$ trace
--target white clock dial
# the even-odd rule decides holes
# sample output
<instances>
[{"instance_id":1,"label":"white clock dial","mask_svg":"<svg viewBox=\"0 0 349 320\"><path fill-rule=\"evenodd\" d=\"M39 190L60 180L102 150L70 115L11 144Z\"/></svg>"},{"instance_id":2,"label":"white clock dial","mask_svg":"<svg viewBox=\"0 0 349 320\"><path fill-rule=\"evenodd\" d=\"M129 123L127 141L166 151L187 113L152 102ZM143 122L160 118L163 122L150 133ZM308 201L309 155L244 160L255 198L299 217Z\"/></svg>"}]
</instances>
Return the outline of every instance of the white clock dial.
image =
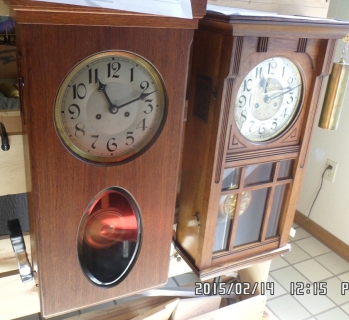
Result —
<instances>
[{"instance_id":1,"label":"white clock dial","mask_svg":"<svg viewBox=\"0 0 349 320\"><path fill-rule=\"evenodd\" d=\"M121 163L134 158L144 152L156 139L162 129L166 118L167 108L167 96L164 82L155 67L145 59L133 53L121 51L108 51L95 54L82 61L69 72L58 91L55 104L55 122L57 131L64 145L77 157L92 163L103 164L114 164Z\"/></svg>"},{"instance_id":2,"label":"white clock dial","mask_svg":"<svg viewBox=\"0 0 349 320\"><path fill-rule=\"evenodd\" d=\"M261 62L248 73L241 84L236 97L234 113L237 126L241 134L250 141L259 142L270 140L284 132L289 125L294 119L299 109L303 88L301 76L299 71L295 64L288 59L280 57L274 57Z\"/></svg>"}]
</instances>

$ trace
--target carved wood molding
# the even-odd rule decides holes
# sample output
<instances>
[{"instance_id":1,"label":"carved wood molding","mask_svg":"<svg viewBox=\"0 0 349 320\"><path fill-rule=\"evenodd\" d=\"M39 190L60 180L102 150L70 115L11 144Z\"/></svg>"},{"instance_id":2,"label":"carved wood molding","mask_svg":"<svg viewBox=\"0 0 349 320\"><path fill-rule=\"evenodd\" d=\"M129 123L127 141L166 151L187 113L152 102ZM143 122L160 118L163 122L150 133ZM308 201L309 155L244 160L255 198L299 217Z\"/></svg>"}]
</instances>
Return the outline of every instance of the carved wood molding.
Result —
<instances>
[{"instance_id":1,"label":"carved wood molding","mask_svg":"<svg viewBox=\"0 0 349 320\"><path fill-rule=\"evenodd\" d=\"M257 52L267 52L268 48L268 42L269 38L267 37L259 37L258 41Z\"/></svg>"},{"instance_id":2,"label":"carved wood molding","mask_svg":"<svg viewBox=\"0 0 349 320\"><path fill-rule=\"evenodd\" d=\"M307 40L307 38L299 38L298 42L297 51L297 52L302 53L306 52Z\"/></svg>"},{"instance_id":3,"label":"carved wood molding","mask_svg":"<svg viewBox=\"0 0 349 320\"><path fill-rule=\"evenodd\" d=\"M232 57L232 64L231 75L232 77L236 77L238 75L240 67L241 57L242 50L243 44L243 38L245 37L237 36L239 37L235 37L233 42Z\"/></svg>"},{"instance_id":4,"label":"carved wood molding","mask_svg":"<svg viewBox=\"0 0 349 320\"><path fill-rule=\"evenodd\" d=\"M285 138L285 139L280 142L282 143L286 143L293 142L298 140L297 131L298 128L296 126Z\"/></svg>"},{"instance_id":5,"label":"carved wood molding","mask_svg":"<svg viewBox=\"0 0 349 320\"><path fill-rule=\"evenodd\" d=\"M219 144L217 152L216 165L215 179L215 183L219 183L221 178L221 174L224 154L225 148L225 140L228 123L230 107L231 99L232 96L233 80L234 79L230 78L226 80L226 87L225 85L226 97L224 103L224 107L222 116L221 121L221 129L219 137Z\"/></svg>"},{"instance_id":6,"label":"carved wood molding","mask_svg":"<svg viewBox=\"0 0 349 320\"><path fill-rule=\"evenodd\" d=\"M235 134L232 133L233 127L234 126L230 126L230 132L229 137L228 150L233 150L246 148L246 144L245 146L241 141L239 141Z\"/></svg>"},{"instance_id":7,"label":"carved wood molding","mask_svg":"<svg viewBox=\"0 0 349 320\"><path fill-rule=\"evenodd\" d=\"M227 154L226 158L226 162L232 162L245 160L252 159L258 159L262 157L267 157L279 155L284 154L298 153L300 149L300 146L296 145L298 146L292 146L277 148L266 150L259 150L250 152L246 152L237 154Z\"/></svg>"}]
</instances>

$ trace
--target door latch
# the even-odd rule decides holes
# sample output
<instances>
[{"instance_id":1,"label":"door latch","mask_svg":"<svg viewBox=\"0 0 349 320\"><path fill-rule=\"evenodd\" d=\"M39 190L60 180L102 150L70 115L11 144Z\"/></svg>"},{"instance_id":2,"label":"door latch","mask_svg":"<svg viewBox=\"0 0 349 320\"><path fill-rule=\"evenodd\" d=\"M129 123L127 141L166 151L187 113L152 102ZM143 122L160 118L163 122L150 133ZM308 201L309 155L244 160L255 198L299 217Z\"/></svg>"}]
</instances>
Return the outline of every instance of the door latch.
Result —
<instances>
[{"instance_id":1,"label":"door latch","mask_svg":"<svg viewBox=\"0 0 349 320\"><path fill-rule=\"evenodd\" d=\"M18 219L14 219L7 222L10 233L10 238L12 245L13 249L15 253L19 269L19 271L22 282L27 282L33 280L32 270L27 256L25 244L20 224Z\"/></svg>"}]
</instances>

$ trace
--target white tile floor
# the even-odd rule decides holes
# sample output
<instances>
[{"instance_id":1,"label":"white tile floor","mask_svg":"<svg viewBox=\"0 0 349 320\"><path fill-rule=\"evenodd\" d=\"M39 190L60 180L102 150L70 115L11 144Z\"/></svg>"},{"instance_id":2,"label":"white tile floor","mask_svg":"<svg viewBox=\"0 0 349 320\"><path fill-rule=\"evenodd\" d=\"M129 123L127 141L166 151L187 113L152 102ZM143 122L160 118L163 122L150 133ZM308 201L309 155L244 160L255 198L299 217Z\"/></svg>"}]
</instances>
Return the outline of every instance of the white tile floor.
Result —
<instances>
[{"instance_id":1,"label":"white tile floor","mask_svg":"<svg viewBox=\"0 0 349 320\"><path fill-rule=\"evenodd\" d=\"M295 224L296 234L294 238L291 238L291 251L272 261L268 281L274 283L274 290L273 294L267 291L267 307L272 313L273 319L282 320L349 320L349 289L342 296L341 292L341 286L344 282L349 284L349 262L343 259L319 241L306 231ZM171 287L184 286L200 280L192 273L187 273L170 279L165 287ZM82 314L93 309L97 309L123 302L119 300L72 313L70 316ZM302 289L303 295L299 294L290 295L291 282L305 285ZM315 295L313 291L314 287L319 285L319 283L324 283L327 290L326 294L320 295ZM21 320L40 320L40 315L32 315L32 316L21 318ZM52 319L55 320L65 319L68 316L62 316ZM311 289L311 293L306 292ZM309 285L309 289L305 286Z\"/></svg>"},{"instance_id":2,"label":"white tile floor","mask_svg":"<svg viewBox=\"0 0 349 320\"><path fill-rule=\"evenodd\" d=\"M342 284L349 283L349 262L343 259L319 241L306 231L295 224L296 232L295 237L290 239L292 248L291 251L272 261L269 278L268 281L274 282L274 295L268 294L267 306L277 319L282 320L309 320L313 319L322 320L349 320L349 290L345 291L345 294L341 294L341 288ZM291 283L299 282L303 287L298 294L291 295ZM327 290L326 294L314 294L314 286L319 286L320 282Z\"/></svg>"}]
</instances>

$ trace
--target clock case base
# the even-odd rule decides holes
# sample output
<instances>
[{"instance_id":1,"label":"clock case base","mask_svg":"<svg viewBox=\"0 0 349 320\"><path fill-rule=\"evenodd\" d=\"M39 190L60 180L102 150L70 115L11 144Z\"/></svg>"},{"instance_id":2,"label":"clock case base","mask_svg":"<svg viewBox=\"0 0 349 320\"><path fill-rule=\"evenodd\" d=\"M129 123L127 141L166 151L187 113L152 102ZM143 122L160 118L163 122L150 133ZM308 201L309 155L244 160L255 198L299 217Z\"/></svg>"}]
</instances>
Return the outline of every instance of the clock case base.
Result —
<instances>
[{"instance_id":1,"label":"clock case base","mask_svg":"<svg viewBox=\"0 0 349 320\"><path fill-rule=\"evenodd\" d=\"M223 274L230 265L232 269L246 266L250 263L279 255L278 251L287 246L303 177L310 141L315 124L316 115L321 105L320 95L325 77L329 75L337 39L342 38L347 34L348 22L322 21L308 21L284 18L228 16L213 13L209 13L200 22L199 29L195 32L188 95L189 103L184 144L178 218L176 236L176 246L197 275L202 279ZM253 67L262 61L275 56L281 56L289 59L296 64L302 74L304 89L300 112L285 132L269 141L258 143L250 142L241 135L235 123L234 112L237 91L245 77ZM234 241L239 219L234 218L229 230L227 248L217 252L213 252L222 186L224 168L241 168L245 170L248 165L262 165L273 163L273 178L264 185L269 190L265 203L260 205L266 208L262 218L261 228L255 236L258 240L234 248ZM275 188L281 183L287 184L287 190L284 198L275 236L266 238L268 223ZM280 182L277 175L281 162L287 160L293 161L292 176ZM257 190L261 186L255 186L250 190ZM242 179L239 186L243 186Z\"/></svg>"},{"instance_id":2,"label":"clock case base","mask_svg":"<svg viewBox=\"0 0 349 320\"><path fill-rule=\"evenodd\" d=\"M189 53L194 31L199 20L187 20L119 12L104 10L94 10L63 5L18 0L11 2L17 16L17 35L18 63L25 153L31 242L32 264L39 292L42 316L48 318L164 285L168 280L168 275L179 166L181 137L184 111ZM169 100L167 120L159 137L144 154L130 162L117 166L99 166L88 164L76 158L67 151L60 141L54 128L53 115L54 101L61 82L69 71L80 61L88 56L106 50L124 50L139 54L154 64L162 76L166 85ZM124 188L134 197L140 208L143 224L142 244L137 260L126 278L117 286L106 288L96 286L85 276L79 262L77 250L77 236L82 216L90 202L100 191L113 186ZM194 16L199 16L204 6L204 1L194 1Z\"/></svg>"}]
</instances>

